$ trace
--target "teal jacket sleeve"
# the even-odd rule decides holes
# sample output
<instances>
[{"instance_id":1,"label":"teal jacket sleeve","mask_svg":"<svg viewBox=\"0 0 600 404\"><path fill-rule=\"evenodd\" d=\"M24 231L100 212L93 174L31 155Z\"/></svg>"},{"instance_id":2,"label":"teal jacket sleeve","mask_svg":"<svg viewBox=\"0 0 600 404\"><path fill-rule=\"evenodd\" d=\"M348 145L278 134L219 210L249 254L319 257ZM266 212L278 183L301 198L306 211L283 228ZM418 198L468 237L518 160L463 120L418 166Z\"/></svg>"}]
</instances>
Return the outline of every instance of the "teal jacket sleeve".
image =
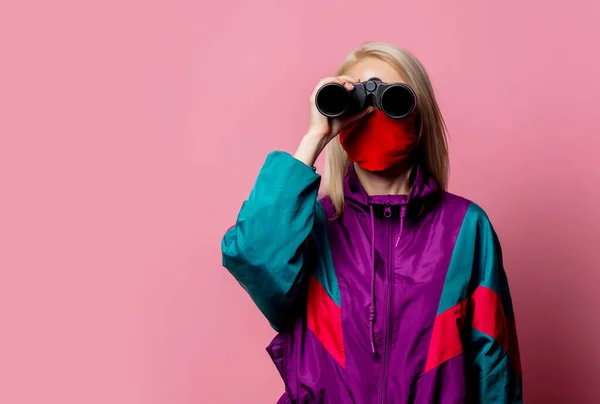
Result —
<instances>
[{"instance_id":1,"label":"teal jacket sleeve","mask_svg":"<svg viewBox=\"0 0 600 404\"><path fill-rule=\"evenodd\" d=\"M471 323L469 343L466 348L471 363L472 379L475 386L475 401L479 403L522 403L522 375L514 312L507 278L503 265L501 247L497 236L486 214L477 205L473 205L472 210L477 219L476 252L468 312Z\"/></svg>"},{"instance_id":2,"label":"teal jacket sleeve","mask_svg":"<svg viewBox=\"0 0 600 404\"><path fill-rule=\"evenodd\" d=\"M286 153L277 151L268 155L248 198L243 204L234 226L227 231L221 243L223 265L244 288L275 330L280 330L289 324L305 279L306 244L314 225L316 204L321 177L316 172L314 167L310 167Z\"/></svg>"}]
</instances>

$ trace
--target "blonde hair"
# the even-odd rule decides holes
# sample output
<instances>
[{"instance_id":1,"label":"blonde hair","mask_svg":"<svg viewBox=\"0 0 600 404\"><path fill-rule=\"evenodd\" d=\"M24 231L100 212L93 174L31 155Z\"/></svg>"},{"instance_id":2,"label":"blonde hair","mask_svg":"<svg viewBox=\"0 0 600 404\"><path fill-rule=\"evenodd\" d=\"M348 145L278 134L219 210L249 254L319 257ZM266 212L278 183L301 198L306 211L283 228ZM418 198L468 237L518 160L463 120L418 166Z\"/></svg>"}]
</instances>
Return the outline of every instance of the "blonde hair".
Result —
<instances>
[{"instance_id":1,"label":"blonde hair","mask_svg":"<svg viewBox=\"0 0 600 404\"><path fill-rule=\"evenodd\" d=\"M430 80L422 64L409 52L391 44L382 42L368 42L358 49L350 53L336 72L336 76L342 75L358 62L366 58L377 58L386 62L396 69L406 82L416 93L418 102L417 107L418 117L418 138L420 154L417 160L437 182L441 189L447 190L449 163L446 126L438 106ZM350 162L348 157L341 145L338 136L328 144L326 152L326 164L324 181L326 185L325 193L331 200L335 209L335 217L342 215L344 207L344 196L343 183Z\"/></svg>"}]
</instances>

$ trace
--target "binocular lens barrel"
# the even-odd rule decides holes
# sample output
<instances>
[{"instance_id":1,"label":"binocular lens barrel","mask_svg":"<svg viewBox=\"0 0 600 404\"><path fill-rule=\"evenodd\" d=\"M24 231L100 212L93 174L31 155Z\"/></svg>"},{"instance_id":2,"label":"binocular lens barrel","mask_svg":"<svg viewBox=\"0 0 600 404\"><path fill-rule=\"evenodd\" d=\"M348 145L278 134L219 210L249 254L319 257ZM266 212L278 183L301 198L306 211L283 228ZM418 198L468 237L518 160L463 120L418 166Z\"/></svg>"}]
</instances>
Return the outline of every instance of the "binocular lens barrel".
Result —
<instances>
[{"instance_id":1,"label":"binocular lens barrel","mask_svg":"<svg viewBox=\"0 0 600 404\"><path fill-rule=\"evenodd\" d=\"M321 87L321 88L318 92L316 99L316 105L319 111L324 115L328 117L333 118L343 115L349 107L351 100L348 90L343 86L337 83L328 83Z\"/></svg>"},{"instance_id":2,"label":"binocular lens barrel","mask_svg":"<svg viewBox=\"0 0 600 404\"><path fill-rule=\"evenodd\" d=\"M336 83L328 83L322 86L317 92L315 101L316 106L320 113L330 118L335 118L347 114L359 113L360 108L365 108L371 97L375 96L375 105L391 118L398 119L404 118L410 114L416 107L416 98L414 93L408 86L401 84L395 84L387 85L382 89L374 91L376 85L373 81L368 81L369 86L365 87L365 83L356 83L354 92L348 91L343 85Z\"/></svg>"},{"instance_id":3,"label":"binocular lens barrel","mask_svg":"<svg viewBox=\"0 0 600 404\"><path fill-rule=\"evenodd\" d=\"M415 104L415 99L411 90L404 86L397 85L388 87L383 93L381 97L381 104L385 113L392 118L403 118L409 115L414 110Z\"/></svg>"}]
</instances>

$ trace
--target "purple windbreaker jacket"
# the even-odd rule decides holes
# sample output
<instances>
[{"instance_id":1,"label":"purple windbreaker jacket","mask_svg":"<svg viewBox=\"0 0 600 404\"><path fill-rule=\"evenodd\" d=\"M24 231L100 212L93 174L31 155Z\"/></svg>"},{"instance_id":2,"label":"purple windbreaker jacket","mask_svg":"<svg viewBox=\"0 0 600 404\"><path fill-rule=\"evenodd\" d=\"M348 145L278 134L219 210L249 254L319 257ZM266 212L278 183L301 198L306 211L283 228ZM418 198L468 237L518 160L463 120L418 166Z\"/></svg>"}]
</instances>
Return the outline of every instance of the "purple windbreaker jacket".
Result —
<instances>
[{"instance_id":1,"label":"purple windbreaker jacket","mask_svg":"<svg viewBox=\"0 0 600 404\"><path fill-rule=\"evenodd\" d=\"M329 198L317 198L321 177L314 170L285 152L272 152L267 158L248 199L244 202L235 225L227 231L222 242L223 264L243 287L278 333L267 349L285 384L285 391L278 403L518 403L522 402L522 378L513 309L499 242L485 212L473 202L440 190L434 180L421 168L414 170L410 195L366 195L351 165L344 181L345 209L341 218L333 220L334 208Z\"/></svg>"}]
</instances>

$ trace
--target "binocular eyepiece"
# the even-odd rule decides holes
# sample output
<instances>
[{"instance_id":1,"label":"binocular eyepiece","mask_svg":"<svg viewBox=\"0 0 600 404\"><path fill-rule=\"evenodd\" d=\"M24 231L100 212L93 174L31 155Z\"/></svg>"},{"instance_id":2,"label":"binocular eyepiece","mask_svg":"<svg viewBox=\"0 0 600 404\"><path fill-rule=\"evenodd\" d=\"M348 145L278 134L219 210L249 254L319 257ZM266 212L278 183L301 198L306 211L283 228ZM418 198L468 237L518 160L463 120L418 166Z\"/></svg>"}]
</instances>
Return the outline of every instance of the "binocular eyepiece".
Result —
<instances>
[{"instance_id":1,"label":"binocular eyepiece","mask_svg":"<svg viewBox=\"0 0 600 404\"><path fill-rule=\"evenodd\" d=\"M367 106L372 104L384 112L389 118L400 119L405 118L413 112L416 107L416 94L407 84L395 83L388 84L383 82L376 76L366 81L354 84L354 91L349 91L342 84L334 83L328 83L322 86L317 92L315 99L316 106L320 113L330 118L353 115L359 112Z\"/></svg>"}]
</instances>

